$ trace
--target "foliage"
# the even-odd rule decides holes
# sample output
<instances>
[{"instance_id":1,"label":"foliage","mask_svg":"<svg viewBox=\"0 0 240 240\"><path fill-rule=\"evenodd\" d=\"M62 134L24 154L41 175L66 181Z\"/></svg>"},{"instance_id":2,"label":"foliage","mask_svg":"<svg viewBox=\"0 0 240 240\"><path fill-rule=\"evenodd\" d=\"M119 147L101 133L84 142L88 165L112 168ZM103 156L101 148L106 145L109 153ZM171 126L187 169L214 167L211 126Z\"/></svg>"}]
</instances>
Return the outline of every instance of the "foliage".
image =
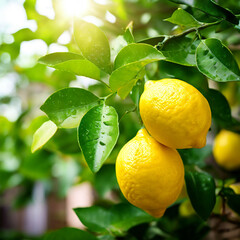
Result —
<instances>
[{"instance_id":1,"label":"foliage","mask_svg":"<svg viewBox=\"0 0 240 240\"><path fill-rule=\"evenodd\" d=\"M77 17L74 22L62 16L58 2L53 0L55 18L51 19L38 13L35 8L36 0L25 0L24 6L28 20L36 20L37 30L33 31L25 27L12 34L0 32L0 62L1 76L12 74L17 78L13 94L0 95L0 109L16 107L16 102L21 101L18 117L10 120L4 116L0 117L0 192L22 185L20 194L14 204L19 207L28 203L32 196L32 188L35 181L43 181L47 184L46 193L54 191L51 183L53 179L58 182L57 194L63 198L71 186L82 181L90 181L97 192L99 202L92 207L75 209L76 214L91 233L77 229L67 228L47 233L44 239L74 239L78 238L91 239L185 239L190 229L191 233L188 237L192 239L202 239L210 229L207 220L214 214L222 218L222 210L213 210L218 197L223 199L223 209L227 206L239 215L239 196L226 185L224 180L233 178L235 182L239 181L238 173L229 173L215 166L211 155L212 143L202 149L179 150L184 162L187 193L168 209L163 218L155 220L147 214L127 203L117 186L114 170L115 159L120 149L142 126L138 105L145 81L166 78L178 78L195 86L207 99L211 108L213 120L209 135L214 136L221 128L240 133L239 115L234 114L240 102L239 39L240 26L239 22L240 6L236 1L217 1L207 0L201 1L169 0L113 0L103 6L94 2L98 18L103 20L102 28ZM58 41L63 32L70 32L73 26L73 33L68 43L58 45L66 48L67 52L50 52L44 56L34 55L31 59L31 64L24 65L21 51L22 43L40 39L49 47ZM178 211L179 205L189 197L196 214L187 218L180 215ZM117 17L116 24L111 24L105 19L106 9ZM107 201L106 196L108 192L116 192L118 204ZM230 95L235 99L234 104L230 104L229 97L225 92L233 82L235 86ZM11 43L3 40L9 36L15 38ZM43 114L36 110L40 104Z\"/></svg>"}]
</instances>

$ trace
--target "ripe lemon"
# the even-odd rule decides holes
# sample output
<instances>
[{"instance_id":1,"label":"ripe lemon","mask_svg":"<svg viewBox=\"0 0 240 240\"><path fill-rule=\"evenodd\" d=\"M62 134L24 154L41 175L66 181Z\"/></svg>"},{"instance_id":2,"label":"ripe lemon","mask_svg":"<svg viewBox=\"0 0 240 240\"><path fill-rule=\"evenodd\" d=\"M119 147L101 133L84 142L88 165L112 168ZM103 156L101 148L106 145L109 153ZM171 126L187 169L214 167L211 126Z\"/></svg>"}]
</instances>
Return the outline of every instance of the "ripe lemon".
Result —
<instances>
[{"instance_id":1,"label":"ripe lemon","mask_svg":"<svg viewBox=\"0 0 240 240\"><path fill-rule=\"evenodd\" d=\"M116 173L118 182L121 190L127 200L134 205L144 210L155 217L162 217L167 207L173 203L178 197L184 184L184 167L180 156L176 150L167 147L159 143L147 133L146 129L143 129L138 132L136 136L125 145L121 150L117 158L116 165Z\"/></svg>"},{"instance_id":2,"label":"ripe lemon","mask_svg":"<svg viewBox=\"0 0 240 240\"><path fill-rule=\"evenodd\" d=\"M189 148L201 148L205 146L206 142L206 136L211 124L211 111L208 102L202 94L195 88L191 85L183 81L175 79L164 79L156 81L148 81L145 85L145 89L140 99L140 114L146 128L155 139L161 143L169 147L178 149Z\"/></svg>"},{"instance_id":3,"label":"ripe lemon","mask_svg":"<svg viewBox=\"0 0 240 240\"><path fill-rule=\"evenodd\" d=\"M214 143L213 150L213 154L217 163L219 165L227 170L234 170L240 168L240 135L226 130L222 130L216 137Z\"/></svg>"}]
</instances>

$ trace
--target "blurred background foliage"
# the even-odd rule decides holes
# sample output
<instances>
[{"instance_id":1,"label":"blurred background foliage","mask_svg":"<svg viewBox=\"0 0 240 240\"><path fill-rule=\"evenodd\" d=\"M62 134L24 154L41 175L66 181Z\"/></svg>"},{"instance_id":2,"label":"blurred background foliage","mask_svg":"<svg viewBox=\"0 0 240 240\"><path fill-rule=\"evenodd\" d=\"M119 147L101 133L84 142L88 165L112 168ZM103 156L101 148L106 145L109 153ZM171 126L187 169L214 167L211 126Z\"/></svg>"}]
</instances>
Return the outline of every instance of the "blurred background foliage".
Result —
<instances>
[{"instance_id":1,"label":"blurred background foliage","mask_svg":"<svg viewBox=\"0 0 240 240\"><path fill-rule=\"evenodd\" d=\"M112 98L108 100L116 109L120 119L120 135L116 147L103 167L97 174L93 175L88 168L77 143L76 134L76 129L58 129L55 135L42 150L32 154L30 149L34 132L48 119L39 108L51 93L65 87L82 87L88 89L98 96L105 96L110 92L105 86L95 80L77 76L71 73L52 69L37 62L40 57L48 53L72 51L77 53L79 51L72 35L73 23L72 9L67 7L72 1L62 0L0 0L0 201L2 214L0 226L0 239L24 239L23 234L5 230L13 228L7 217L9 209L21 209L33 202L37 183L41 183L45 198L53 194L59 198L65 198L70 187L85 182L90 182L95 192L95 202L100 206L108 206L115 202L125 201L120 192L116 181L114 163L117 155L122 146L133 137L141 126L141 122L138 115L134 110L134 94L138 94L139 88L133 89L131 97L127 97L124 101L119 98ZM104 31L110 41L113 57L117 54L117 50L121 43L123 34L127 25L133 21L133 34L136 41L149 41L143 39L152 38L149 43L155 45L153 37L157 37L157 44L164 35L181 34L186 28L182 26L177 26L164 20L172 15L179 5L166 0L95 0L89 0L91 6L88 12L83 14L84 19L97 25ZM199 218L193 210L185 192L178 202L168 209L165 216L161 220L134 226L128 230L127 237L118 239L194 239L200 239L207 234L211 226ZM222 92L230 104L233 116L239 118L240 86L238 82L222 83L211 82L195 68L165 61L152 63L147 66L147 79L159 79L167 77L172 77L185 80L199 89L205 89L209 84ZM211 173L219 182L219 186L240 181L239 172L226 172L217 166L212 157L212 143L214 136L222 126L216 123L212 128L208 138L208 146L201 150L181 151L183 161L200 167ZM230 48L239 64L240 60L240 39L239 28L233 29L226 20L216 27L210 28L201 31L201 35L205 37L215 37L222 40L224 44ZM185 10L193 14L196 19L203 22L210 22L216 20L198 10L184 6ZM227 1L219 0L220 5L233 11L236 15L240 14L240 2L232 0ZM15 191L10 203L6 201L8 194ZM115 239L108 237L101 239ZM112 195L109 199L109 191ZM14 230L22 230L20 227Z\"/></svg>"}]
</instances>

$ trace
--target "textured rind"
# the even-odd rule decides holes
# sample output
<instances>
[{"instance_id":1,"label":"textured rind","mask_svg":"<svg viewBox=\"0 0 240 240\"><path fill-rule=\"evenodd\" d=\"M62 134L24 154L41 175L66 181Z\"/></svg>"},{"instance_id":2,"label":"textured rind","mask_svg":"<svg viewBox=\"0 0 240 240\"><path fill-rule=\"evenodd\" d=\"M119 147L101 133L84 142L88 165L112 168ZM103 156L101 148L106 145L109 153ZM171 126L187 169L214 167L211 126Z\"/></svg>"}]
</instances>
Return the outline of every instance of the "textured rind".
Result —
<instances>
[{"instance_id":1,"label":"textured rind","mask_svg":"<svg viewBox=\"0 0 240 240\"><path fill-rule=\"evenodd\" d=\"M116 172L117 178L121 191L129 202L156 217L161 217L164 213L166 208L176 200L181 191L184 180L184 167L180 156L176 150L164 146L156 141L149 135L145 129L141 129L138 133L136 137L131 140L123 147L118 156L116 163Z\"/></svg>"},{"instance_id":2,"label":"textured rind","mask_svg":"<svg viewBox=\"0 0 240 240\"><path fill-rule=\"evenodd\" d=\"M222 167L228 170L234 170L240 168L240 135L229 131L223 130L216 136L214 143L213 150L213 154L217 163Z\"/></svg>"},{"instance_id":3,"label":"textured rind","mask_svg":"<svg viewBox=\"0 0 240 240\"><path fill-rule=\"evenodd\" d=\"M146 128L149 132L157 141L169 147L178 149L189 148L200 148L206 145L206 136L211 124L211 111L208 102L202 94L195 88L191 85L183 81L175 79L163 79L156 81L149 81L146 83L145 90L140 99L140 114Z\"/></svg>"}]
</instances>

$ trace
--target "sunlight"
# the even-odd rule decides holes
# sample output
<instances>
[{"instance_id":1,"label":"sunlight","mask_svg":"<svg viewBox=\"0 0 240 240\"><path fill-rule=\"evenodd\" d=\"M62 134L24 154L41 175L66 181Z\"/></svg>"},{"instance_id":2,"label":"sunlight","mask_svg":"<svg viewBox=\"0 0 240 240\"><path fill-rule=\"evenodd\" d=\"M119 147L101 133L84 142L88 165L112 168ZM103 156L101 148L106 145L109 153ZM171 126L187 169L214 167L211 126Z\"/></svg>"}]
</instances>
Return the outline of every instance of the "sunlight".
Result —
<instances>
[{"instance_id":1,"label":"sunlight","mask_svg":"<svg viewBox=\"0 0 240 240\"><path fill-rule=\"evenodd\" d=\"M63 9L65 13L68 17L80 17L85 15L90 9L90 1L88 0L63 0Z\"/></svg>"}]
</instances>

